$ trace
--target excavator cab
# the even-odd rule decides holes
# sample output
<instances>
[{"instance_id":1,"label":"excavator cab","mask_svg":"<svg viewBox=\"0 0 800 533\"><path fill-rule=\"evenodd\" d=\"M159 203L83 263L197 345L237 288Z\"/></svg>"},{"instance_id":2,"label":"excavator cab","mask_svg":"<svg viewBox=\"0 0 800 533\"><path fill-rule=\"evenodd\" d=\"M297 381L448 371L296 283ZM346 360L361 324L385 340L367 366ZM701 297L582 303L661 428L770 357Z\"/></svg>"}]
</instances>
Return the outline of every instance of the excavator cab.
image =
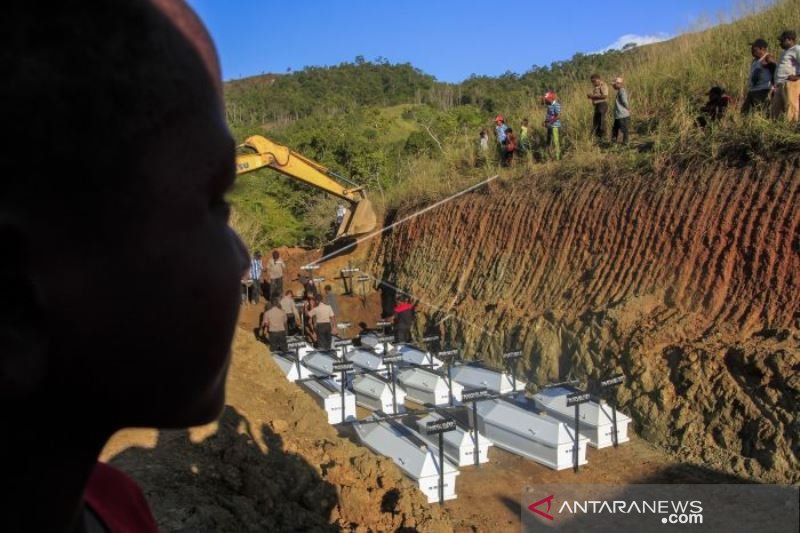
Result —
<instances>
[{"instance_id":1,"label":"excavator cab","mask_svg":"<svg viewBox=\"0 0 800 533\"><path fill-rule=\"evenodd\" d=\"M345 179L338 176L322 165L299 154L286 147L256 134L248 138L238 148L236 159L236 171L237 175L257 170L261 168L270 168L335 196L348 203L343 219L336 231L336 240L368 233L374 230L377 224L377 216L363 186L347 188L336 179Z\"/></svg>"},{"instance_id":2,"label":"excavator cab","mask_svg":"<svg viewBox=\"0 0 800 533\"><path fill-rule=\"evenodd\" d=\"M346 210L344 218L337 228L336 239L352 236L356 236L368 233L374 230L377 225L377 218L373 207L366 195L363 189L358 192L360 199L356 202L351 204Z\"/></svg>"}]
</instances>

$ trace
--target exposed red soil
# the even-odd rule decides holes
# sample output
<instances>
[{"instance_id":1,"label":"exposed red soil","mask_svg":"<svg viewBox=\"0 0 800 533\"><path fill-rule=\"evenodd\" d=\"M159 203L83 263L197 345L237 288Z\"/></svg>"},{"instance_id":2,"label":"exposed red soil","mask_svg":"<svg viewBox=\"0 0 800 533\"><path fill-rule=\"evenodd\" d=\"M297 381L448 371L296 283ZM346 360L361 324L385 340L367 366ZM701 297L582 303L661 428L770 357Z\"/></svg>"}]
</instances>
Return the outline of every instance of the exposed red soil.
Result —
<instances>
[{"instance_id":1,"label":"exposed red soil","mask_svg":"<svg viewBox=\"0 0 800 533\"><path fill-rule=\"evenodd\" d=\"M481 356L495 361L502 346L520 346L527 355L522 364L529 378L540 385L569 377L600 378L622 371L631 378L616 398L635 416L641 434L693 461L761 480L790 481L799 479L797 408L800 395L800 323L800 174L796 160L764 167L689 169L675 176L595 176L555 183L529 178L459 198L395 228L384 241L373 268L382 269L382 277L439 307L429 307L420 326L440 323L444 334L465 344L468 357Z\"/></svg>"}]
</instances>

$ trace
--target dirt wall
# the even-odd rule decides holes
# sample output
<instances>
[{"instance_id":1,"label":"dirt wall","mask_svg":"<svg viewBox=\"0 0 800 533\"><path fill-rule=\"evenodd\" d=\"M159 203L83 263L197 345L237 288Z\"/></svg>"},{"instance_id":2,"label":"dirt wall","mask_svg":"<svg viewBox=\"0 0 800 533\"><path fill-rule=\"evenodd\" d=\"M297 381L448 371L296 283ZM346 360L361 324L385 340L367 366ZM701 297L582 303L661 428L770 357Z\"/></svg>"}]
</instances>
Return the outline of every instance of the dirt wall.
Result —
<instances>
[{"instance_id":1,"label":"dirt wall","mask_svg":"<svg viewBox=\"0 0 800 533\"><path fill-rule=\"evenodd\" d=\"M797 410L800 393L800 177L797 161L785 161L768 166L694 168L670 175L584 176L565 182L544 182L534 177L466 195L395 228L381 242L374 267L387 280L423 300L419 330L438 330L464 344L467 357L481 357L498 364L501 347L521 347L526 354L521 366L529 379L540 385L573 377L592 380L623 372L629 379L615 399L634 416L639 433L685 459L762 481L800 481ZM390 218L398 220L408 213L400 211Z\"/></svg>"}]
</instances>

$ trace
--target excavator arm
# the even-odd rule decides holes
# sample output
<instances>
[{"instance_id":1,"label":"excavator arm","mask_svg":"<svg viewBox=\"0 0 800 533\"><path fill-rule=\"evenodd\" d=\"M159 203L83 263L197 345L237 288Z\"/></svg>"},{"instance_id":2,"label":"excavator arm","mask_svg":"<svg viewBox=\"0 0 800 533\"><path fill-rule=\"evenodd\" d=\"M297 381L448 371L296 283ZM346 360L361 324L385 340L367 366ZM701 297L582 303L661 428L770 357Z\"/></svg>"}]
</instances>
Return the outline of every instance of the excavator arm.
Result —
<instances>
[{"instance_id":1,"label":"excavator arm","mask_svg":"<svg viewBox=\"0 0 800 533\"><path fill-rule=\"evenodd\" d=\"M257 135L248 138L238 148L236 159L236 171L238 175L264 168L269 168L335 196L347 202L348 208L343 220L337 229L336 239L371 232L377 224L377 217L363 187L347 188L333 178L334 174L324 166L305 157L284 146Z\"/></svg>"}]
</instances>

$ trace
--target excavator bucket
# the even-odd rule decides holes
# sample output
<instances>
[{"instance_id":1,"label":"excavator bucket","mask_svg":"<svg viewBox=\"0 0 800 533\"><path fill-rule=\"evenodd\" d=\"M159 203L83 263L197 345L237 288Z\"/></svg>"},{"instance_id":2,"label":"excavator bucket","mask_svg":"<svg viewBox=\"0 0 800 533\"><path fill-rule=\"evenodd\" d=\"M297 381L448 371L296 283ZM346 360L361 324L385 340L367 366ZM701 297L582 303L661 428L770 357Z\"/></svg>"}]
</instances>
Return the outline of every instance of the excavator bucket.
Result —
<instances>
[{"instance_id":1,"label":"excavator bucket","mask_svg":"<svg viewBox=\"0 0 800 533\"><path fill-rule=\"evenodd\" d=\"M337 230L336 239L364 234L373 231L377 224L377 217L371 202L363 196L357 203L351 205L346 212L342 222Z\"/></svg>"}]
</instances>

